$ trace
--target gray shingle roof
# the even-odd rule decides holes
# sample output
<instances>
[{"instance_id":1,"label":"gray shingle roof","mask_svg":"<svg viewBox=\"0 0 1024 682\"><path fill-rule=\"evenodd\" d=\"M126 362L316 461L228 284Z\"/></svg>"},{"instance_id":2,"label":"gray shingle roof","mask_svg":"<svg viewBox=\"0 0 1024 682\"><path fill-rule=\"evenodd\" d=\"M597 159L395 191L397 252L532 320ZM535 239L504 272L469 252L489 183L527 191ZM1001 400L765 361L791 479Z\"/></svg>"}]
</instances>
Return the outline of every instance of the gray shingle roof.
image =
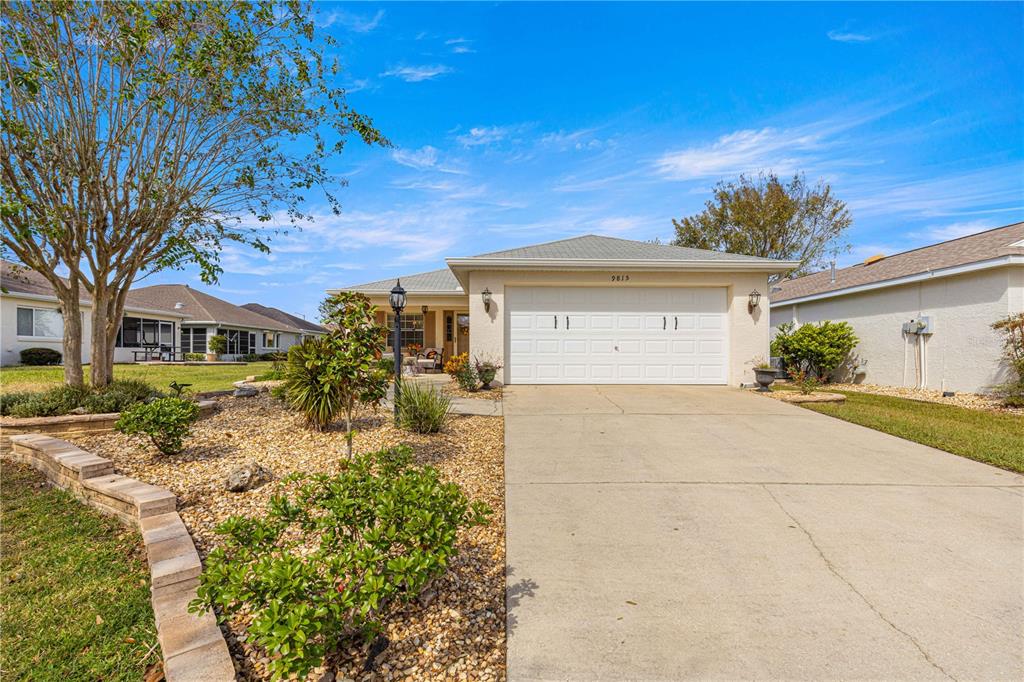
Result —
<instances>
[{"instance_id":1,"label":"gray shingle roof","mask_svg":"<svg viewBox=\"0 0 1024 682\"><path fill-rule=\"evenodd\" d=\"M322 326L276 308L262 305L257 303L247 303L239 307L246 309L277 321L304 331L321 333L325 333L329 330Z\"/></svg>"},{"instance_id":2,"label":"gray shingle roof","mask_svg":"<svg viewBox=\"0 0 1024 682\"><path fill-rule=\"evenodd\" d=\"M463 289L449 268L427 272L401 276L401 284L407 291L421 293L426 292L455 293L462 293ZM396 278L387 279L340 288L344 291L352 291L366 293L380 293L389 292L395 286Z\"/></svg>"},{"instance_id":3,"label":"gray shingle roof","mask_svg":"<svg viewBox=\"0 0 1024 682\"><path fill-rule=\"evenodd\" d=\"M836 281L832 283L829 269L791 280L784 280L775 285L781 290L772 292L770 298L772 303L778 303L807 296L836 292L853 287L906 277L940 269L973 263L1007 255L1024 255L1024 247L1012 245L1024 239L1024 221L1003 227L892 255L871 264L862 263L836 271Z\"/></svg>"},{"instance_id":4,"label":"gray shingle roof","mask_svg":"<svg viewBox=\"0 0 1024 682\"><path fill-rule=\"evenodd\" d=\"M658 261L739 261L766 262L771 260L752 256L616 238L589 234L582 236L477 255L471 258L502 259L627 260Z\"/></svg>"},{"instance_id":5,"label":"gray shingle roof","mask_svg":"<svg viewBox=\"0 0 1024 682\"><path fill-rule=\"evenodd\" d=\"M144 302L147 308L182 312L186 313L196 322L209 322L258 330L262 329L295 333L300 330L289 324L285 324L228 302L185 285L175 284L149 286L132 290L131 297L136 301ZM183 304L181 308L175 307L179 303Z\"/></svg>"}]
</instances>

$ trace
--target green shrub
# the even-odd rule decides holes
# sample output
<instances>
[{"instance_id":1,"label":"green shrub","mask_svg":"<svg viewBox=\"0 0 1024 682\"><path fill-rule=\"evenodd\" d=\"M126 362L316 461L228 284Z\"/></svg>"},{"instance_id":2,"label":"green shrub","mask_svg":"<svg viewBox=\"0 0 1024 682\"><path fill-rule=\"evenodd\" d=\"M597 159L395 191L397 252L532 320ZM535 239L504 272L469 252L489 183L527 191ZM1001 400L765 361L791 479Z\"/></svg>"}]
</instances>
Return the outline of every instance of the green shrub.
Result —
<instances>
[{"instance_id":1,"label":"green shrub","mask_svg":"<svg viewBox=\"0 0 1024 682\"><path fill-rule=\"evenodd\" d=\"M288 362L284 375L284 393L290 405L304 414L307 424L317 430L324 430L336 417L342 408L341 396L333 384L330 363L335 351L323 338L313 337L290 349Z\"/></svg>"},{"instance_id":2,"label":"green shrub","mask_svg":"<svg viewBox=\"0 0 1024 682\"><path fill-rule=\"evenodd\" d=\"M141 402L153 397L162 397L163 394L146 381L139 379L123 378L114 380L103 390L110 391L116 391L133 397L136 402Z\"/></svg>"},{"instance_id":3,"label":"green shrub","mask_svg":"<svg viewBox=\"0 0 1024 682\"><path fill-rule=\"evenodd\" d=\"M824 321L816 324L808 323L794 329L793 323L786 323L779 326L771 345L772 354L781 358L783 368L791 374L797 371L805 371L822 381L827 381L833 371L845 361L859 341L850 325L845 322Z\"/></svg>"},{"instance_id":4,"label":"green shrub","mask_svg":"<svg viewBox=\"0 0 1024 682\"><path fill-rule=\"evenodd\" d=\"M380 631L382 614L395 605L412 601L430 581L444 573L457 550L457 539L461 530L486 523L490 510L480 502L471 503L457 485L443 481L434 467L413 465L410 448L405 446L355 456L340 474L295 477L302 485L271 498L266 515L256 518L231 517L216 528L222 539L207 557L192 611L214 606L224 620L242 612L252 619L247 626L248 639L266 651L274 678L304 677L354 633L370 638Z\"/></svg>"},{"instance_id":5,"label":"green shrub","mask_svg":"<svg viewBox=\"0 0 1024 682\"><path fill-rule=\"evenodd\" d=\"M102 414L122 412L131 406L139 402L132 394L112 389L101 392L95 392L88 395L83 402L82 405L89 414Z\"/></svg>"},{"instance_id":6,"label":"green shrub","mask_svg":"<svg viewBox=\"0 0 1024 682\"><path fill-rule=\"evenodd\" d=\"M260 355L254 353L251 353L240 356L240 360L247 363L259 362L260 358Z\"/></svg>"},{"instance_id":7,"label":"green shrub","mask_svg":"<svg viewBox=\"0 0 1024 682\"><path fill-rule=\"evenodd\" d=\"M209 338L208 345L209 352L219 355L227 353L227 338L223 335L214 335Z\"/></svg>"},{"instance_id":8,"label":"green shrub","mask_svg":"<svg viewBox=\"0 0 1024 682\"><path fill-rule=\"evenodd\" d=\"M438 390L412 382L408 383L403 382L398 402L398 420L401 427L417 433L435 433L441 430L450 412L452 402L450 398Z\"/></svg>"},{"instance_id":9,"label":"green shrub","mask_svg":"<svg viewBox=\"0 0 1024 682\"><path fill-rule=\"evenodd\" d=\"M190 362L205 361L205 353L199 353L191 352L189 353L184 353L182 358L186 361Z\"/></svg>"},{"instance_id":10,"label":"green shrub","mask_svg":"<svg viewBox=\"0 0 1024 682\"><path fill-rule=\"evenodd\" d=\"M794 370L791 375L793 382L797 387L801 394L807 395L811 394L820 387L821 383L813 374L803 370Z\"/></svg>"},{"instance_id":11,"label":"green shrub","mask_svg":"<svg viewBox=\"0 0 1024 682\"><path fill-rule=\"evenodd\" d=\"M381 372L390 380L394 378L394 371L395 365L393 356L385 355L377 360L377 369Z\"/></svg>"},{"instance_id":12,"label":"green shrub","mask_svg":"<svg viewBox=\"0 0 1024 682\"><path fill-rule=\"evenodd\" d=\"M36 347L22 350L20 353L20 359L22 364L35 366L52 365L59 365L62 360L62 354L58 351L53 349Z\"/></svg>"},{"instance_id":13,"label":"green shrub","mask_svg":"<svg viewBox=\"0 0 1024 682\"><path fill-rule=\"evenodd\" d=\"M40 394L36 392L19 392L15 393L0 394L0 416L6 416L10 415L13 408L18 405L37 398Z\"/></svg>"},{"instance_id":14,"label":"green shrub","mask_svg":"<svg viewBox=\"0 0 1024 682\"><path fill-rule=\"evenodd\" d=\"M257 356L260 361L283 362L287 360L287 353L278 351L279 352L272 352L264 353Z\"/></svg>"},{"instance_id":15,"label":"green shrub","mask_svg":"<svg viewBox=\"0 0 1024 682\"><path fill-rule=\"evenodd\" d=\"M463 390L472 392L477 390L479 379L476 369L467 363L458 367L454 375L456 381Z\"/></svg>"},{"instance_id":16,"label":"green shrub","mask_svg":"<svg viewBox=\"0 0 1024 682\"><path fill-rule=\"evenodd\" d=\"M1006 383L995 387L996 394L1002 398L1005 405L1012 407L1024 407L1024 313L1017 313L1000 320L992 324L992 329L1003 335L1004 358L1010 370L1014 376Z\"/></svg>"},{"instance_id":17,"label":"green shrub","mask_svg":"<svg viewBox=\"0 0 1024 682\"><path fill-rule=\"evenodd\" d=\"M115 429L128 435L146 435L162 454L176 454L182 450L184 438L189 435L191 426L199 418L199 404L191 400L174 397L163 397L148 403L137 403L123 412L115 425Z\"/></svg>"},{"instance_id":18,"label":"green shrub","mask_svg":"<svg viewBox=\"0 0 1024 682\"><path fill-rule=\"evenodd\" d=\"M16 417L40 417L65 415L82 405L89 393L87 388L65 385L61 385L33 395L32 397L19 402L10 409L10 415Z\"/></svg>"}]
</instances>

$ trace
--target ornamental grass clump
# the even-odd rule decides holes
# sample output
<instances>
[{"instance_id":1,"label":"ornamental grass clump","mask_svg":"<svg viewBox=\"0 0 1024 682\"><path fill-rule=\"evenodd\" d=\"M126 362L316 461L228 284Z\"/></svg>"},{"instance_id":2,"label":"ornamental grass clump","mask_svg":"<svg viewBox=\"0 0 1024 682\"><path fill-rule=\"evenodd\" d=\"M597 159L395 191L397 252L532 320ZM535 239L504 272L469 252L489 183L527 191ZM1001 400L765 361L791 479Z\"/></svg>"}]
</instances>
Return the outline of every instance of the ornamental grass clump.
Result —
<instances>
[{"instance_id":1,"label":"ornamental grass clump","mask_svg":"<svg viewBox=\"0 0 1024 682\"><path fill-rule=\"evenodd\" d=\"M482 502L471 502L457 485L442 480L436 468L413 464L411 448L401 446L355 456L339 474L297 475L289 479L288 492L271 497L266 514L257 518L231 517L216 528L222 540L207 557L196 598L189 607L195 612L213 606L223 620L240 614L248 618L248 640L266 651L273 678L304 677L355 637L370 639L380 632L385 614L415 598L429 582L444 573L457 550L458 533L486 522L491 511Z\"/></svg>"},{"instance_id":2,"label":"ornamental grass clump","mask_svg":"<svg viewBox=\"0 0 1024 682\"><path fill-rule=\"evenodd\" d=\"M452 401L447 395L433 388L410 382L403 384L398 401L398 420L401 427L414 432L423 434L439 432L443 427L450 413Z\"/></svg>"},{"instance_id":3,"label":"ornamental grass clump","mask_svg":"<svg viewBox=\"0 0 1024 682\"><path fill-rule=\"evenodd\" d=\"M181 452L184 440L190 433L191 427L198 419L200 411L199 404L191 400L174 397L163 397L148 403L137 403L122 413L115 425L116 430L127 435L146 435L162 454L172 455Z\"/></svg>"},{"instance_id":4,"label":"ornamental grass clump","mask_svg":"<svg viewBox=\"0 0 1024 682\"><path fill-rule=\"evenodd\" d=\"M1017 313L1000 320L991 325L994 330L1000 333L1003 337L1004 359L1012 375L1009 381L1001 385L995 387L996 392L1002 399L1005 406L1012 407L1024 407L1024 313Z\"/></svg>"}]
</instances>

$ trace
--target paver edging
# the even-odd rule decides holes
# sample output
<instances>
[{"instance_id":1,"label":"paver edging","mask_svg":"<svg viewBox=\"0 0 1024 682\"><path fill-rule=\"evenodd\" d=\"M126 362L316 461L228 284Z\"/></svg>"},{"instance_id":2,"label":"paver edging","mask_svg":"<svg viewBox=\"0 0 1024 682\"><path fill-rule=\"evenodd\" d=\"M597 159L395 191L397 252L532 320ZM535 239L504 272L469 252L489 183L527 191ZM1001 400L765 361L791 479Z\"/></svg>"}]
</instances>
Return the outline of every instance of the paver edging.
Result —
<instances>
[{"instance_id":1,"label":"paver edging","mask_svg":"<svg viewBox=\"0 0 1024 682\"><path fill-rule=\"evenodd\" d=\"M188 613L188 604L196 595L202 564L191 537L176 508L177 497L168 490L115 473L113 462L83 450L65 441L43 434L24 434L10 436L11 458L34 467L45 475L54 485L68 491L81 501L140 530L146 550L151 576L151 601L164 663L164 673L168 682L179 680L235 680L235 671L233 662L214 614L208 609L199 614Z\"/></svg>"},{"instance_id":2,"label":"paver edging","mask_svg":"<svg viewBox=\"0 0 1024 682\"><path fill-rule=\"evenodd\" d=\"M111 432L121 413L100 413L102 414L64 415L49 417L27 417L23 418L7 417L0 417L0 454L6 455L11 452L11 436L27 434L42 434L57 437L68 437L78 435L107 433ZM217 408L217 402L210 400L199 400L200 418L211 415Z\"/></svg>"}]
</instances>

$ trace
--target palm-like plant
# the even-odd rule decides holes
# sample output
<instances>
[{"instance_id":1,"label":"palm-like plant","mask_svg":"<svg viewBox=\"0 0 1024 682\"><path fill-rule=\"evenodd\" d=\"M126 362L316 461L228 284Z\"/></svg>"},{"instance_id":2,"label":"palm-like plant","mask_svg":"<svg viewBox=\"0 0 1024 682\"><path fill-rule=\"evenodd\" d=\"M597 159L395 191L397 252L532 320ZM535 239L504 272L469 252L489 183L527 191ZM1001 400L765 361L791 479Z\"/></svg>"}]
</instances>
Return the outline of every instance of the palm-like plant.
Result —
<instances>
[{"instance_id":1,"label":"palm-like plant","mask_svg":"<svg viewBox=\"0 0 1024 682\"><path fill-rule=\"evenodd\" d=\"M333 381L330 365L332 354L327 342L327 338L312 337L307 339L300 345L293 346L289 351L287 363L284 370L284 391L286 402L304 414L308 425L319 431L323 431L335 418L342 407L342 398Z\"/></svg>"}]
</instances>

